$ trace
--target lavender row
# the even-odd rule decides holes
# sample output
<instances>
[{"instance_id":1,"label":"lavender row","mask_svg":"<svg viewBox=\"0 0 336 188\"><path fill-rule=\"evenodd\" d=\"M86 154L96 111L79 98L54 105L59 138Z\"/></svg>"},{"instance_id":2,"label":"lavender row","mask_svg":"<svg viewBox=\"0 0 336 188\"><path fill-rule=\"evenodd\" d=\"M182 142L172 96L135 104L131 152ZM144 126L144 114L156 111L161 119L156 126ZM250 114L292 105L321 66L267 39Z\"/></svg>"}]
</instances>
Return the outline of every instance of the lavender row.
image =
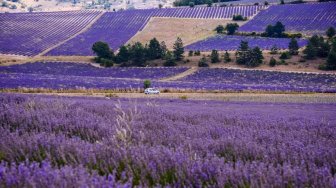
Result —
<instances>
[{"instance_id":1,"label":"lavender row","mask_svg":"<svg viewBox=\"0 0 336 188\"><path fill-rule=\"evenodd\" d=\"M30 56L36 55L46 49L72 36L80 31L98 16L100 12L94 11L71 11L67 12L57 12L35 13L0 13L0 23L1 27L0 32L0 53L9 54L14 54Z\"/></svg>"},{"instance_id":2,"label":"lavender row","mask_svg":"<svg viewBox=\"0 0 336 188\"><path fill-rule=\"evenodd\" d=\"M336 134L335 104L301 104L200 101L163 100L149 101L143 98L136 101L121 100L121 101L92 98L78 98L52 97L0 94L0 102L0 137L1 161L21 164L8 166L4 162L0 166L0 185L5 187L12 186L39 185L76 187L80 185L115 186L122 183L143 186L199 187L203 186L220 187L239 187L243 186L256 187L333 187L336 182L334 171L336 164L335 160L336 152Z\"/></svg>"},{"instance_id":3,"label":"lavender row","mask_svg":"<svg viewBox=\"0 0 336 188\"><path fill-rule=\"evenodd\" d=\"M326 3L311 3L292 5L284 5L270 6L269 8L262 11L258 14L250 21L238 29L241 32L264 32L267 26L268 25L273 25L279 21L285 25L286 31L293 32L301 32L307 34L324 34L326 30L330 27L336 27L336 2L330 2Z\"/></svg>"},{"instance_id":4,"label":"lavender row","mask_svg":"<svg viewBox=\"0 0 336 188\"><path fill-rule=\"evenodd\" d=\"M248 42L250 47L258 47L264 50L269 50L273 47L277 47L279 49L287 49L290 41L290 39L284 38L276 38L256 37L238 36L216 35L218 36L211 37L191 44L185 47L188 50L210 51L213 50L225 51L226 50L231 51L236 50L239 48L241 41L246 41ZM303 47L307 44L307 40L302 39L298 39L297 38L299 47Z\"/></svg>"},{"instance_id":5,"label":"lavender row","mask_svg":"<svg viewBox=\"0 0 336 188\"><path fill-rule=\"evenodd\" d=\"M86 63L57 62L36 62L32 63L28 63L8 66L0 66L0 73L25 73L32 74L55 75L77 76L94 77L101 77L120 78L143 79L158 79L168 77L170 77L188 70L188 67L148 67L144 68L132 67L120 67L102 68L98 68Z\"/></svg>"}]
</instances>

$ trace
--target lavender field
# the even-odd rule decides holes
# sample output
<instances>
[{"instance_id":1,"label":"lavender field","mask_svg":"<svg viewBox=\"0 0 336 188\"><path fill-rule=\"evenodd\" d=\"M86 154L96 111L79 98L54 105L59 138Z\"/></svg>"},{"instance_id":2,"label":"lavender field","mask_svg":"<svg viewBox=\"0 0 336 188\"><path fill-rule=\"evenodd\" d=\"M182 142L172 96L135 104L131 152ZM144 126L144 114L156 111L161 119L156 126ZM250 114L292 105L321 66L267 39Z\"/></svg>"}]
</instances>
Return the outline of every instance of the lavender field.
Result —
<instances>
[{"instance_id":1,"label":"lavender field","mask_svg":"<svg viewBox=\"0 0 336 188\"><path fill-rule=\"evenodd\" d=\"M67 55L93 55L91 48L93 43L97 41L104 41L108 43L112 49L117 50L122 45L132 38L135 34L143 29L151 17L161 17L184 18L225 19L232 18L233 15L240 14L247 17L254 15L261 9L265 8L265 6L243 6L241 7L214 7L192 8L179 8L159 9L137 10L133 10L117 12L107 12L88 30L62 45L48 52L46 55L52 56Z\"/></svg>"},{"instance_id":2,"label":"lavender field","mask_svg":"<svg viewBox=\"0 0 336 188\"><path fill-rule=\"evenodd\" d=\"M190 101L182 100L155 100L139 99L135 101L96 98L74 97L58 97L35 95L19 95L1 93L0 98L0 187L100 187L133 186L150 187L154 186L185 187L323 187L330 188L335 187L336 151L336 104L259 103L251 102Z\"/></svg>"},{"instance_id":3,"label":"lavender field","mask_svg":"<svg viewBox=\"0 0 336 188\"><path fill-rule=\"evenodd\" d=\"M241 27L240 27L238 31L243 32L264 32L267 26L271 24L273 25L279 21L285 25L286 31L293 32L299 32L307 34L324 34L326 30L330 27L336 27L336 2L328 2L326 3L313 3L285 5L270 6L269 8L262 11L258 14L250 21Z\"/></svg>"},{"instance_id":4,"label":"lavender field","mask_svg":"<svg viewBox=\"0 0 336 188\"><path fill-rule=\"evenodd\" d=\"M336 75L332 74L292 73L270 71L244 70L213 68L200 68L194 73L190 75L174 81L163 81L160 79L171 77L182 73L189 69L185 67L162 68L156 67L148 68L124 68L120 67L106 68L97 68L90 65L81 63L51 62L44 63L39 62L18 65L6 66L0 67L0 89L4 90L9 89L18 89L22 88L37 89L76 90L90 89L105 90L141 90L145 79L151 80L153 86L162 90L183 91L187 90L196 91L256 91L279 92L321 92L336 93Z\"/></svg>"},{"instance_id":5,"label":"lavender field","mask_svg":"<svg viewBox=\"0 0 336 188\"><path fill-rule=\"evenodd\" d=\"M236 36L220 35L216 35L218 36L210 37L209 38L199 41L198 41L185 47L187 50L191 50L208 51L215 50L224 51L226 50L231 51L236 50L239 48L241 41L247 41L250 47L258 47L261 49L265 50L269 50L273 47L275 46L279 49L288 49L288 44L289 46L290 39L286 38L274 38L258 37ZM297 39L299 47L303 47L307 44L307 40L303 39Z\"/></svg>"},{"instance_id":6,"label":"lavender field","mask_svg":"<svg viewBox=\"0 0 336 188\"><path fill-rule=\"evenodd\" d=\"M33 56L38 54L50 47L72 36L80 31L98 16L100 12L94 11L70 11L66 12L53 12L31 13L0 13L0 53L7 54L16 54L20 55Z\"/></svg>"}]
</instances>

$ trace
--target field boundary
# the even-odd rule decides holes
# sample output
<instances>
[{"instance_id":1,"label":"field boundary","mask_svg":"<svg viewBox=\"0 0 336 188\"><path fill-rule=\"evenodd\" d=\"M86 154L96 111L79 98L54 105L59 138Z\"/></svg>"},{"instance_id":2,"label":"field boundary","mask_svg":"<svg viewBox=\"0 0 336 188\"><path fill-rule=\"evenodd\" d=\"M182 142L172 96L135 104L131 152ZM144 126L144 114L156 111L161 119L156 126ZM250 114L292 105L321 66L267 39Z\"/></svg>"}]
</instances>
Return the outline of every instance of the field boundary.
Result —
<instances>
[{"instance_id":1,"label":"field boundary","mask_svg":"<svg viewBox=\"0 0 336 188\"><path fill-rule=\"evenodd\" d=\"M187 70L183 72L173 76L164 78L162 79L159 80L161 81L173 81L177 80L181 78L183 78L194 73L198 70L198 67L192 67Z\"/></svg>"},{"instance_id":2,"label":"field boundary","mask_svg":"<svg viewBox=\"0 0 336 188\"><path fill-rule=\"evenodd\" d=\"M54 49L58 47L72 39L85 32L92 27L93 24L97 22L96 21L102 17L105 12L106 11L102 11L99 15L95 16L97 17L95 18L80 31L67 39L60 42L53 46L52 46L45 50L33 57L35 57L44 56L45 54Z\"/></svg>"}]
</instances>

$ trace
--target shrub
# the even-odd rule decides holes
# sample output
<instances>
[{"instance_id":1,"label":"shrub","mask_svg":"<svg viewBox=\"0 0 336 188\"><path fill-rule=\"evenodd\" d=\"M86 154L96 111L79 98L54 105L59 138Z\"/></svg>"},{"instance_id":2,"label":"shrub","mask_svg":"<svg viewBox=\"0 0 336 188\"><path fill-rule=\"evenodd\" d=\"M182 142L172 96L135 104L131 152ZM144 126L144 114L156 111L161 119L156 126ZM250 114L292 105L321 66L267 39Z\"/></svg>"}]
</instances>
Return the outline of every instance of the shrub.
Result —
<instances>
[{"instance_id":1,"label":"shrub","mask_svg":"<svg viewBox=\"0 0 336 188\"><path fill-rule=\"evenodd\" d=\"M199 67L209 67L209 64L208 66L206 58L204 55L200 60L198 64Z\"/></svg>"},{"instance_id":2,"label":"shrub","mask_svg":"<svg viewBox=\"0 0 336 188\"><path fill-rule=\"evenodd\" d=\"M188 53L188 56L193 56L194 53L191 49Z\"/></svg>"},{"instance_id":3,"label":"shrub","mask_svg":"<svg viewBox=\"0 0 336 188\"><path fill-rule=\"evenodd\" d=\"M240 26L236 23L230 23L226 25L225 30L226 30L228 35L233 35L239 27Z\"/></svg>"},{"instance_id":4,"label":"shrub","mask_svg":"<svg viewBox=\"0 0 336 188\"><path fill-rule=\"evenodd\" d=\"M273 55L278 53L278 48L274 45L271 49L271 50L270 54L274 54Z\"/></svg>"},{"instance_id":5,"label":"shrub","mask_svg":"<svg viewBox=\"0 0 336 188\"><path fill-rule=\"evenodd\" d=\"M218 56L218 51L216 50L212 50L211 55L211 63L216 63L220 62L219 55Z\"/></svg>"},{"instance_id":6,"label":"shrub","mask_svg":"<svg viewBox=\"0 0 336 188\"><path fill-rule=\"evenodd\" d=\"M298 55L299 51L298 53L299 46L297 40L294 38L292 38L289 44L289 54L292 55Z\"/></svg>"},{"instance_id":7,"label":"shrub","mask_svg":"<svg viewBox=\"0 0 336 188\"><path fill-rule=\"evenodd\" d=\"M335 28L333 27L329 27L327 31L326 32L327 36L330 38L334 37L336 33Z\"/></svg>"},{"instance_id":8,"label":"shrub","mask_svg":"<svg viewBox=\"0 0 336 188\"><path fill-rule=\"evenodd\" d=\"M225 33L224 32L225 29L223 25L218 25L215 29L215 31L219 34Z\"/></svg>"},{"instance_id":9,"label":"shrub","mask_svg":"<svg viewBox=\"0 0 336 188\"><path fill-rule=\"evenodd\" d=\"M269 63L269 64L272 68L273 67L277 64L277 62L272 56Z\"/></svg>"},{"instance_id":10,"label":"shrub","mask_svg":"<svg viewBox=\"0 0 336 188\"><path fill-rule=\"evenodd\" d=\"M224 62L227 63L232 61L232 59L230 57L229 53L226 51L224 55Z\"/></svg>"},{"instance_id":11,"label":"shrub","mask_svg":"<svg viewBox=\"0 0 336 188\"><path fill-rule=\"evenodd\" d=\"M183 100L187 100L189 98L185 95L178 97Z\"/></svg>"},{"instance_id":12,"label":"shrub","mask_svg":"<svg viewBox=\"0 0 336 188\"><path fill-rule=\"evenodd\" d=\"M197 49L194 53L195 56L200 56L201 54L202 53L198 50Z\"/></svg>"},{"instance_id":13,"label":"shrub","mask_svg":"<svg viewBox=\"0 0 336 188\"><path fill-rule=\"evenodd\" d=\"M189 2L189 7L193 8L195 6L194 2Z\"/></svg>"},{"instance_id":14,"label":"shrub","mask_svg":"<svg viewBox=\"0 0 336 188\"><path fill-rule=\"evenodd\" d=\"M282 59L290 59L291 57L290 53L287 51L282 53L281 54L279 58Z\"/></svg>"},{"instance_id":15,"label":"shrub","mask_svg":"<svg viewBox=\"0 0 336 188\"><path fill-rule=\"evenodd\" d=\"M246 21L247 19L247 17L243 17L242 15L233 15L233 19L231 20L236 21Z\"/></svg>"},{"instance_id":16,"label":"shrub","mask_svg":"<svg viewBox=\"0 0 336 188\"><path fill-rule=\"evenodd\" d=\"M146 89L150 87L151 85L151 81L149 80L145 80L144 83L144 89Z\"/></svg>"}]
</instances>

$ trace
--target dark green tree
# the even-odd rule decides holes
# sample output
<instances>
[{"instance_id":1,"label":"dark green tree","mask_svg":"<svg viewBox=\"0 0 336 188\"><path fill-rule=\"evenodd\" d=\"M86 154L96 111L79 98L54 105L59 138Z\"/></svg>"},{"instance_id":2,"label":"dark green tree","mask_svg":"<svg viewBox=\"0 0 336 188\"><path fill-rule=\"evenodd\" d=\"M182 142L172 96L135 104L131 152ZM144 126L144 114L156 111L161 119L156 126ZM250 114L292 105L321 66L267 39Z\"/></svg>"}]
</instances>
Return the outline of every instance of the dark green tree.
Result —
<instances>
[{"instance_id":1,"label":"dark green tree","mask_svg":"<svg viewBox=\"0 0 336 188\"><path fill-rule=\"evenodd\" d=\"M317 56L323 58L327 57L331 49L331 46L327 43L329 42L323 42L321 43L320 44L320 45L317 51Z\"/></svg>"},{"instance_id":2,"label":"dark green tree","mask_svg":"<svg viewBox=\"0 0 336 188\"><path fill-rule=\"evenodd\" d=\"M148 56L148 59L152 60L162 58L162 51L161 46L159 42L156 38L152 38L154 39L151 39L149 43L147 52Z\"/></svg>"},{"instance_id":3,"label":"dark green tree","mask_svg":"<svg viewBox=\"0 0 336 188\"><path fill-rule=\"evenodd\" d=\"M305 58L308 59L315 59L317 55L317 50L315 46L310 42L308 42L308 44L304 50L303 51L304 55L305 53Z\"/></svg>"},{"instance_id":4,"label":"dark green tree","mask_svg":"<svg viewBox=\"0 0 336 188\"><path fill-rule=\"evenodd\" d=\"M182 39L178 37L174 44L173 49L174 49L173 53L176 60L178 61L183 59L184 49Z\"/></svg>"},{"instance_id":5,"label":"dark green tree","mask_svg":"<svg viewBox=\"0 0 336 188\"><path fill-rule=\"evenodd\" d=\"M173 55L169 50L166 54L165 59L164 66L176 66L176 64L175 59Z\"/></svg>"},{"instance_id":6,"label":"dark green tree","mask_svg":"<svg viewBox=\"0 0 336 188\"><path fill-rule=\"evenodd\" d=\"M211 7L213 3L213 1L211 0L206 0L207 7Z\"/></svg>"},{"instance_id":7,"label":"dark green tree","mask_svg":"<svg viewBox=\"0 0 336 188\"><path fill-rule=\"evenodd\" d=\"M248 58L249 56L247 63L246 61L245 66L250 67L256 67L260 65L261 63L262 65L262 61L264 58L262 54L262 52L259 47L254 47L256 48L250 49L248 51Z\"/></svg>"},{"instance_id":8,"label":"dark green tree","mask_svg":"<svg viewBox=\"0 0 336 188\"><path fill-rule=\"evenodd\" d=\"M209 64L208 66L206 58L204 55L199 61L198 66L201 67L209 67Z\"/></svg>"},{"instance_id":9,"label":"dark green tree","mask_svg":"<svg viewBox=\"0 0 336 188\"><path fill-rule=\"evenodd\" d=\"M326 64L326 69L329 70L336 70L336 52L335 50L331 50L328 56Z\"/></svg>"},{"instance_id":10,"label":"dark green tree","mask_svg":"<svg viewBox=\"0 0 336 188\"><path fill-rule=\"evenodd\" d=\"M290 55L298 55L299 51L298 53L299 46L297 40L294 38L292 38L289 44L289 51Z\"/></svg>"},{"instance_id":11,"label":"dark green tree","mask_svg":"<svg viewBox=\"0 0 336 188\"><path fill-rule=\"evenodd\" d=\"M160 44L161 50L161 54L162 52L161 57L165 57L166 53L168 50L166 45L164 41L163 40Z\"/></svg>"},{"instance_id":12,"label":"dark green tree","mask_svg":"<svg viewBox=\"0 0 336 188\"><path fill-rule=\"evenodd\" d=\"M132 63L135 67L136 66L142 67L146 65L147 58L146 57L146 48L139 42L135 42L130 48L130 52Z\"/></svg>"},{"instance_id":13,"label":"dark green tree","mask_svg":"<svg viewBox=\"0 0 336 188\"><path fill-rule=\"evenodd\" d=\"M119 51L117 55L116 56L115 60L117 64L123 63L129 61L130 54L127 46L123 45L119 48Z\"/></svg>"},{"instance_id":14,"label":"dark green tree","mask_svg":"<svg viewBox=\"0 0 336 188\"><path fill-rule=\"evenodd\" d=\"M220 62L219 55L217 50L212 50L210 58L211 58L211 63L216 63Z\"/></svg>"},{"instance_id":15,"label":"dark green tree","mask_svg":"<svg viewBox=\"0 0 336 188\"><path fill-rule=\"evenodd\" d=\"M333 27L329 27L327 31L326 32L327 36L330 38L334 37L336 33L335 28Z\"/></svg>"},{"instance_id":16,"label":"dark green tree","mask_svg":"<svg viewBox=\"0 0 336 188\"><path fill-rule=\"evenodd\" d=\"M226 25L225 30L226 30L228 35L233 35L239 27L240 26L236 23L230 23Z\"/></svg>"},{"instance_id":17,"label":"dark green tree","mask_svg":"<svg viewBox=\"0 0 336 188\"><path fill-rule=\"evenodd\" d=\"M190 2L189 5L190 8L193 8L195 6L194 2Z\"/></svg>"},{"instance_id":18,"label":"dark green tree","mask_svg":"<svg viewBox=\"0 0 336 188\"><path fill-rule=\"evenodd\" d=\"M247 56L249 55L248 49L249 50L248 42L246 41L241 41L240 45L237 52L236 53L236 63L238 64L245 65L248 60L251 57Z\"/></svg>"},{"instance_id":19,"label":"dark green tree","mask_svg":"<svg viewBox=\"0 0 336 188\"><path fill-rule=\"evenodd\" d=\"M100 41L96 42L95 42L92 47L93 52L99 57L97 58L112 59L113 57L113 51L110 49L108 44L104 42Z\"/></svg>"},{"instance_id":20,"label":"dark green tree","mask_svg":"<svg viewBox=\"0 0 336 188\"><path fill-rule=\"evenodd\" d=\"M224 55L224 62L226 63L231 62L231 59L229 53L226 51Z\"/></svg>"},{"instance_id":21,"label":"dark green tree","mask_svg":"<svg viewBox=\"0 0 336 188\"><path fill-rule=\"evenodd\" d=\"M276 62L275 58L271 57L269 64L272 68L273 67L275 66L277 62Z\"/></svg>"},{"instance_id":22,"label":"dark green tree","mask_svg":"<svg viewBox=\"0 0 336 188\"><path fill-rule=\"evenodd\" d=\"M282 37L284 32L285 32L285 27L281 22L277 22L273 28L274 30L275 37Z\"/></svg>"},{"instance_id":23,"label":"dark green tree","mask_svg":"<svg viewBox=\"0 0 336 188\"><path fill-rule=\"evenodd\" d=\"M266 35L269 37L275 36L274 35L274 30L272 25L268 25L265 30Z\"/></svg>"}]
</instances>

